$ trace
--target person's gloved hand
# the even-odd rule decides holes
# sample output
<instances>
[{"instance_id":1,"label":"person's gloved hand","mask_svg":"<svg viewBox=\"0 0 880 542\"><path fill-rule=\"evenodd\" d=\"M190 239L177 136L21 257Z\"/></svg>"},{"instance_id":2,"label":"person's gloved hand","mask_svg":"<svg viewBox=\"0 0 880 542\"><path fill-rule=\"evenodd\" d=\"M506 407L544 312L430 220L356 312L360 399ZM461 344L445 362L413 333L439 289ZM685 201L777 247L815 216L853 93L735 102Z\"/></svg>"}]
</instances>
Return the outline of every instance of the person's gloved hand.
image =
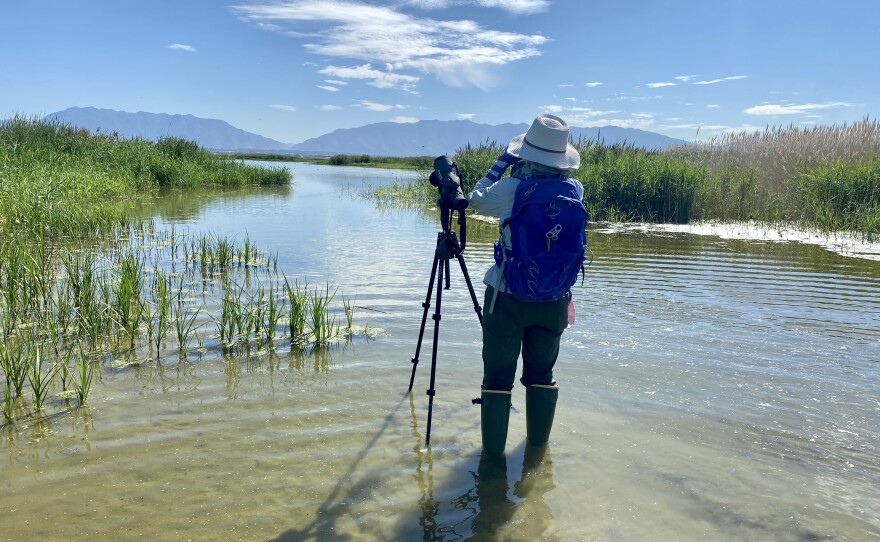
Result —
<instances>
[{"instance_id":1,"label":"person's gloved hand","mask_svg":"<svg viewBox=\"0 0 880 542\"><path fill-rule=\"evenodd\" d=\"M506 151L500 155L486 174L486 178L490 179L493 183L498 181L503 175L506 170L521 160L521 159L509 153Z\"/></svg>"}]
</instances>

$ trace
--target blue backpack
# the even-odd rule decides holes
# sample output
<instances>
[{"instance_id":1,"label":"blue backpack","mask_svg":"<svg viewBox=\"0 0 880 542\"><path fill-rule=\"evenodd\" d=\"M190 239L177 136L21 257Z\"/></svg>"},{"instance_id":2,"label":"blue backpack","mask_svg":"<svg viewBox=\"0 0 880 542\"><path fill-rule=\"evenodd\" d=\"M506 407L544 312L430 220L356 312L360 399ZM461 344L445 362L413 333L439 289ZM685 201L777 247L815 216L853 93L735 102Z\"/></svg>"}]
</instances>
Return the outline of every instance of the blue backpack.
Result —
<instances>
[{"instance_id":1,"label":"blue backpack","mask_svg":"<svg viewBox=\"0 0 880 542\"><path fill-rule=\"evenodd\" d=\"M495 242L495 262L500 267L505 260L504 279L508 290L518 301L535 302L558 300L568 293L583 270L587 247L586 229L587 212L579 196L574 181L561 177L528 177L521 180L516 190L511 216L500 225L502 230L509 225L511 238L511 249L506 250L503 241Z\"/></svg>"}]
</instances>

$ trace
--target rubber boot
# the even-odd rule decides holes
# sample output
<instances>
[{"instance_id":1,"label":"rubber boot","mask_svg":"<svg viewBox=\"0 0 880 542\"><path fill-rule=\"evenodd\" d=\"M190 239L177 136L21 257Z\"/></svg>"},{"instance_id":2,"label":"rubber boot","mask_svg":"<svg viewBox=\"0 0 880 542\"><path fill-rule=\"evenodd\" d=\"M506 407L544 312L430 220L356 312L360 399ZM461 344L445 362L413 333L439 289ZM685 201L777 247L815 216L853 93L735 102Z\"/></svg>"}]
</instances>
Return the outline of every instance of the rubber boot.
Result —
<instances>
[{"instance_id":1,"label":"rubber boot","mask_svg":"<svg viewBox=\"0 0 880 542\"><path fill-rule=\"evenodd\" d=\"M483 390L481 394L481 426L483 449L486 453L499 454L504 451L507 436L511 402L511 392L498 390Z\"/></svg>"},{"instance_id":2,"label":"rubber boot","mask_svg":"<svg viewBox=\"0 0 880 542\"><path fill-rule=\"evenodd\" d=\"M527 439L529 443L535 446L542 446L548 442L554 417L558 394L558 385L531 385L526 387L526 403Z\"/></svg>"}]
</instances>

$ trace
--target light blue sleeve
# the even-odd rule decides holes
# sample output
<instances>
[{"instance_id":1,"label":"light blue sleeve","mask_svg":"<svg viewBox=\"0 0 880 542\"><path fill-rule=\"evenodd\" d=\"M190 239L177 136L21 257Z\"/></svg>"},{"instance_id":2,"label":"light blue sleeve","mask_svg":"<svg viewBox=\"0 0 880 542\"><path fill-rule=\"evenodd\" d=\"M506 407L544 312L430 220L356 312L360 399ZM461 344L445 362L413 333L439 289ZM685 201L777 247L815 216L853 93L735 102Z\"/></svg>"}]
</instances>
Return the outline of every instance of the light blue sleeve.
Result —
<instances>
[{"instance_id":1,"label":"light blue sleeve","mask_svg":"<svg viewBox=\"0 0 880 542\"><path fill-rule=\"evenodd\" d=\"M512 177L507 177L493 183L491 178L485 177L477 183L469 196L470 205L477 213L487 216L495 216L501 218L509 216L513 203L516 190L519 180Z\"/></svg>"}]
</instances>

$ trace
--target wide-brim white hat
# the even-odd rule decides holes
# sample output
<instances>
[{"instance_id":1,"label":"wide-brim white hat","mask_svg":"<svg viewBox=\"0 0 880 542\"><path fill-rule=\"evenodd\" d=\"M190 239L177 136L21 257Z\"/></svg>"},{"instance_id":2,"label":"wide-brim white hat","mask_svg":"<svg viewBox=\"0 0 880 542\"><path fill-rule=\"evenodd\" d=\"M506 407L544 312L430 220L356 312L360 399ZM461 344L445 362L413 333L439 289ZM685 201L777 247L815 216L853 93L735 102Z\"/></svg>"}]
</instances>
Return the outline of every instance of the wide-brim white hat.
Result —
<instances>
[{"instance_id":1,"label":"wide-brim white hat","mask_svg":"<svg viewBox=\"0 0 880 542\"><path fill-rule=\"evenodd\" d=\"M519 158L559 169L567 170L578 169L580 162L580 155L576 148L569 143L570 131L569 127L564 120L556 116L548 114L542 114L535 118L527 132L512 139L507 148L508 153Z\"/></svg>"}]
</instances>

